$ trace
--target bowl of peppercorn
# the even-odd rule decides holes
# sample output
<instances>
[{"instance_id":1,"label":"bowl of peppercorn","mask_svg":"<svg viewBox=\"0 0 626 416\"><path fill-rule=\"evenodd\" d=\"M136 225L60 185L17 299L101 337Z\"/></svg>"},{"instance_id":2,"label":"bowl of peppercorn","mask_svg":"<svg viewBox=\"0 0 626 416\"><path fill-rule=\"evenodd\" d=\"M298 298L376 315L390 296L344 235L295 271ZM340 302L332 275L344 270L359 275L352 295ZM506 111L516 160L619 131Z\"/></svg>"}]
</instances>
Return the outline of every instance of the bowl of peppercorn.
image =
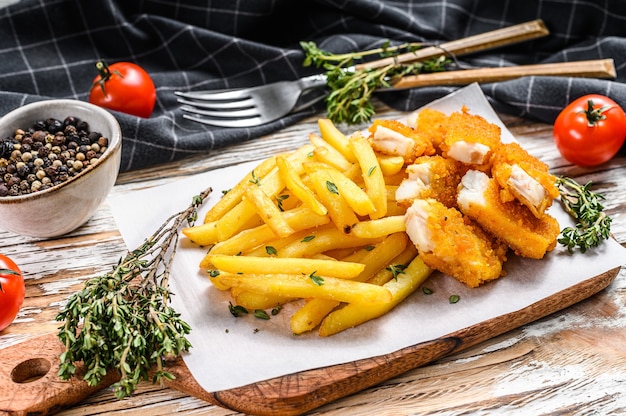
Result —
<instances>
[{"instance_id":1,"label":"bowl of peppercorn","mask_svg":"<svg viewBox=\"0 0 626 416\"><path fill-rule=\"evenodd\" d=\"M44 238L56 237L69 233L87 222L106 198L115 183L119 172L121 156L121 132L119 124L113 115L104 109L84 101L64 99L53 99L29 103L10 112L0 118L0 228L21 235Z\"/></svg>"}]
</instances>

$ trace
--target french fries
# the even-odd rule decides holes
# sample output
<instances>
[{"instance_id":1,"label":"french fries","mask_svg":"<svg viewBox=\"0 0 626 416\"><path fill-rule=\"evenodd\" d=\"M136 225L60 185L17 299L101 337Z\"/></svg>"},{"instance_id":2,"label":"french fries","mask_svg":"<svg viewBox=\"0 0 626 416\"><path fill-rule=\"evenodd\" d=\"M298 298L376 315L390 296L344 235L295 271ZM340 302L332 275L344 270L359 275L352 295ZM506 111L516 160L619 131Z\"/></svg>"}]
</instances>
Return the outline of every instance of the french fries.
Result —
<instances>
[{"instance_id":1,"label":"french fries","mask_svg":"<svg viewBox=\"0 0 626 416\"><path fill-rule=\"evenodd\" d=\"M200 263L217 289L229 291L236 305L252 310L272 309L290 302L297 302L290 323L292 334L302 334L320 327L320 335L327 336L371 319L390 310L409 294L431 271L426 267L418 268L417 251L406 235L403 217L406 208L395 203L395 191L403 178L404 158L375 153L367 138L358 133L345 137L329 119L322 119L318 122L320 134L310 134L308 143L293 152L280 154L261 162L206 213L204 223L183 229L183 234L196 244L211 247ZM392 270L399 260L410 273L410 279L404 278L392 284ZM347 308L347 318L337 312Z\"/></svg>"}]
</instances>

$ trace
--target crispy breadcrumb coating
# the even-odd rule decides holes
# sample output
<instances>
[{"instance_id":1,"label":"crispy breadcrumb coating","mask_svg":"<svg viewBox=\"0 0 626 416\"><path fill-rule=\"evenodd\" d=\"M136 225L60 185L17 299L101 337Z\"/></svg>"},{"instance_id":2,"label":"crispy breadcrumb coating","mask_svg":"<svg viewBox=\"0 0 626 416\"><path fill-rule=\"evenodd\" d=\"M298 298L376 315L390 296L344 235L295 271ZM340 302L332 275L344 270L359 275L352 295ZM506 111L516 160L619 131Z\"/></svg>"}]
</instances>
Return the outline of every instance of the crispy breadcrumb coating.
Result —
<instances>
[{"instance_id":1,"label":"crispy breadcrumb coating","mask_svg":"<svg viewBox=\"0 0 626 416\"><path fill-rule=\"evenodd\" d=\"M473 169L486 170L490 167L490 159L492 154L500 143L500 129L497 125L490 123L482 117L477 115L469 114L468 110L464 107L462 112L458 112L452 113L448 119L444 141L441 145L444 156L452 158L468 165L471 165Z\"/></svg>"},{"instance_id":2,"label":"crispy breadcrumb coating","mask_svg":"<svg viewBox=\"0 0 626 416\"><path fill-rule=\"evenodd\" d=\"M463 178L457 200L460 211L474 220L485 230L505 242L517 255L535 259L540 259L555 247L560 230L557 220L547 213L540 218L535 217L527 207L515 201L503 202L500 197L501 189L495 179L489 177L483 172L469 170Z\"/></svg>"},{"instance_id":3,"label":"crispy breadcrumb coating","mask_svg":"<svg viewBox=\"0 0 626 416\"><path fill-rule=\"evenodd\" d=\"M424 155L431 155L436 152L429 138L403 123L396 120L375 120L369 128L371 144L374 150L383 154L403 157L406 163L412 163L418 157Z\"/></svg>"},{"instance_id":4,"label":"crispy breadcrumb coating","mask_svg":"<svg viewBox=\"0 0 626 416\"><path fill-rule=\"evenodd\" d=\"M425 199L428 198L434 198L448 207L456 207L457 189L463 175L467 169L464 165L452 159L442 157L438 155L433 156L423 156L416 159L414 163L406 167L408 177L403 180L396 192L396 199L400 204L409 206L415 198Z\"/></svg>"},{"instance_id":5,"label":"crispy breadcrumb coating","mask_svg":"<svg viewBox=\"0 0 626 416\"><path fill-rule=\"evenodd\" d=\"M533 157L517 143L508 143L500 145L494 154L492 162L492 175L497 181L502 189L500 194L502 201L507 202L516 199L527 207L538 218L544 215L545 211L552 205L553 200L560 195L556 183L556 177L549 173L548 165Z\"/></svg>"},{"instance_id":6,"label":"crispy breadcrumb coating","mask_svg":"<svg viewBox=\"0 0 626 416\"><path fill-rule=\"evenodd\" d=\"M419 256L428 266L441 271L472 287L476 287L485 282L499 278L503 273L503 263L506 259L506 247L490 237L479 228L463 217L459 211L453 208L448 208L434 199L416 199L408 209L405 218L407 233L418 250Z\"/></svg>"},{"instance_id":7,"label":"crispy breadcrumb coating","mask_svg":"<svg viewBox=\"0 0 626 416\"><path fill-rule=\"evenodd\" d=\"M448 116L440 111L428 108L420 110L416 118L416 130L427 137L431 142L435 149L439 151L444 139L447 130Z\"/></svg>"}]
</instances>

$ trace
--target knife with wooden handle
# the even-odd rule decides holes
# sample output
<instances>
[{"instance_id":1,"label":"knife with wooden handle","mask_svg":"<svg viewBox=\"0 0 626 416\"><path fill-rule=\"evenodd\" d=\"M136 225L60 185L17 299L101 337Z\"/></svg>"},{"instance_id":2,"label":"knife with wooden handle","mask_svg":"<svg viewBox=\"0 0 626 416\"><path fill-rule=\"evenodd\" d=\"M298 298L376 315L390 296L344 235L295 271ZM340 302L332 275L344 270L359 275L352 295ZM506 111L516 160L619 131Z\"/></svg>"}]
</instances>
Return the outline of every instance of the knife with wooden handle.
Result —
<instances>
[{"instance_id":1,"label":"knife with wooden handle","mask_svg":"<svg viewBox=\"0 0 626 416\"><path fill-rule=\"evenodd\" d=\"M474 82L485 83L510 80L526 76L553 76L586 77L606 79L616 78L616 71L613 59L602 59L600 60L592 60L516 66L457 70L406 76L393 84L393 88L387 90L407 89L419 87L453 85L466 85Z\"/></svg>"},{"instance_id":2,"label":"knife with wooden handle","mask_svg":"<svg viewBox=\"0 0 626 416\"><path fill-rule=\"evenodd\" d=\"M377 68L393 64L414 62L444 55L464 55L530 40L548 35L549 31L542 20L538 19L532 21L466 37L461 39L445 42L437 46L431 46L411 52L404 53L395 57L385 58L370 62L355 65L355 70Z\"/></svg>"}]
</instances>

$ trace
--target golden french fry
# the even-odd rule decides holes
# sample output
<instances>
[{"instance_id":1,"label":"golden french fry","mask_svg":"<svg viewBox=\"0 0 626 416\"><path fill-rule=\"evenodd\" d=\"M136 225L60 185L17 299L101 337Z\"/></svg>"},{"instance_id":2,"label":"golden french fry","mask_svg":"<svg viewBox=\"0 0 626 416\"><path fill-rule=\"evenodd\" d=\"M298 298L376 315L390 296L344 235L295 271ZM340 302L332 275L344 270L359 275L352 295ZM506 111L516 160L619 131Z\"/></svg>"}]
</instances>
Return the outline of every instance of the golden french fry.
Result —
<instances>
[{"instance_id":1,"label":"golden french fry","mask_svg":"<svg viewBox=\"0 0 626 416\"><path fill-rule=\"evenodd\" d=\"M387 197L385 180L377 158L372 148L366 138L357 133L350 137L349 143L361 169L364 182L366 187L366 191L375 206L376 211L370 215L370 219L376 219L384 217L387 211Z\"/></svg>"},{"instance_id":2,"label":"golden french fry","mask_svg":"<svg viewBox=\"0 0 626 416\"><path fill-rule=\"evenodd\" d=\"M280 175L286 186L293 194L293 195L299 199L313 211L320 215L326 215L328 211L324 205L318 200L316 196L304 183L301 179L300 176L294 168L288 161L279 156L276 160Z\"/></svg>"},{"instance_id":3,"label":"golden french fry","mask_svg":"<svg viewBox=\"0 0 626 416\"><path fill-rule=\"evenodd\" d=\"M349 233L354 225L359 221L358 218L344 197L340 195L336 186L332 181L332 177L324 170L317 171L308 173L317 196L328 210L328 214L336 227L345 233Z\"/></svg>"},{"instance_id":4,"label":"golden french fry","mask_svg":"<svg viewBox=\"0 0 626 416\"><path fill-rule=\"evenodd\" d=\"M384 176L392 176L402 172L404 165L404 158L400 156L377 155L382 172Z\"/></svg>"},{"instance_id":5,"label":"golden french fry","mask_svg":"<svg viewBox=\"0 0 626 416\"><path fill-rule=\"evenodd\" d=\"M265 176L276 166L275 159L275 155L262 161L233 187L227 192L223 196L205 215L204 222L209 222L216 221L221 218L224 214L230 211L236 205L240 202L244 192L248 185L256 180Z\"/></svg>"},{"instance_id":6,"label":"golden french fry","mask_svg":"<svg viewBox=\"0 0 626 416\"><path fill-rule=\"evenodd\" d=\"M237 196L238 199L234 205L230 206L228 211L222 213L222 217L218 221L218 231L221 241L233 235L242 228L237 227L237 223L245 223L256 214L256 210L252 207L248 205L243 197L249 186L256 186L262 188L263 192L270 198L275 197L286 187L280 176L276 164L276 157L273 158L273 166L264 176L260 176L253 170L249 175L249 179L245 182L241 182L236 186ZM294 166L301 167L304 162L309 158L313 149L313 145L305 145L292 152L283 156ZM230 195L231 190L224 196Z\"/></svg>"},{"instance_id":7,"label":"golden french fry","mask_svg":"<svg viewBox=\"0 0 626 416\"><path fill-rule=\"evenodd\" d=\"M254 205L245 199L238 204L216 221L216 229L219 240L224 240L236 234L242 230L247 228L247 225L255 226L264 222L258 217Z\"/></svg>"},{"instance_id":8,"label":"golden french fry","mask_svg":"<svg viewBox=\"0 0 626 416\"><path fill-rule=\"evenodd\" d=\"M362 282L367 281L396 257L397 253L403 251L407 245L408 237L403 233L398 233L390 236L377 245L371 250L359 255L360 261L365 264L363 271L352 280ZM340 305L340 302L333 300L316 298L310 300L293 314L290 323L291 328L293 333L300 334L311 330L318 326L322 319L335 308Z\"/></svg>"},{"instance_id":9,"label":"golden french fry","mask_svg":"<svg viewBox=\"0 0 626 416\"><path fill-rule=\"evenodd\" d=\"M327 260L307 258L288 258L266 257L236 256L230 256L215 254L209 254L209 259L214 266L221 271L232 273L255 274L302 274L309 275L313 273L332 277L351 279L359 275L365 268L365 264L334 260Z\"/></svg>"},{"instance_id":10,"label":"golden french fry","mask_svg":"<svg viewBox=\"0 0 626 416\"><path fill-rule=\"evenodd\" d=\"M277 237L266 223L257 227L241 231L241 232L226 240L221 241L214 245L211 250L211 254L222 254L233 255L248 251L275 239ZM284 212L284 217L287 222L294 230L298 231L305 230L329 223L331 219L327 216L322 216L315 213L307 207L299 207L292 210ZM211 266L206 255L199 266L206 269Z\"/></svg>"},{"instance_id":11,"label":"golden french fry","mask_svg":"<svg viewBox=\"0 0 626 416\"><path fill-rule=\"evenodd\" d=\"M368 304L356 302L346 305L342 308L332 312L322 321L319 331L319 336L329 336L383 315L399 304L403 300L412 293L425 281L432 271L432 270L425 265L419 257L415 257L407 267L393 279L384 284L382 287L388 288L392 295L392 302L377 304Z\"/></svg>"},{"instance_id":12,"label":"golden french fry","mask_svg":"<svg viewBox=\"0 0 626 416\"><path fill-rule=\"evenodd\" d=\"M408 244L402 252L389 261L388 265L383 269L381 269L366 281L373 284L382 285L386 283L394 277L394 273L399 269L403 269L407 265L417 256L417 248L412 244Z\"/></svg>"},{"instance_id":13,"label":"golden french fry","mask_svg":"<svg viewBox=\"0 0 626 416\"><path fill-rule=\"evenodd\" d=\"M182 233L194 243L198 245L203 246L214 244L219 240L216 223L215 221L197 225L183 228Z\"/></svg>"},{"instance_id":14,"label":"golden french fry","mask_svg":"<svg viewBox=\"0 0 626 416\"><path fill-rule=\"evenodd\" d=\"M329 180L335 185L340 196L342 196L357 215L366 216L374 212L375 208L374 204L366 192L341 172L333 168L327 168L322 170L329 176Z\"/></svg>"},{"instance_id":15,"label":"golden french fry","mask_svg":"<svg viewBox=\"0 0 626 416\"><path fill-rule=\"evenodd\" d=\"M289 298L272 294L262 293L247 291L242 291L236 295L232 294L236 304L250 310L274 308L279 305L284 305L294 300L294 298Z\"/></svg>"},{"instance_id":16,"label":"golden french fry","mask_svg":"<svg viewBox=\"0 0 626 416\"><path fill-rule=\"evenodd\" d=\"M320 130L321 137L344 156L351 163L357 162L355 156L349 145L349 140L335 125L330 119L318 119L318 126Z\"/></svg>"},{"instance_id":17,"label":"golden french fry","mask_svg":"<svg viewBox=\"0 0 626 416\"><path fill-rule=\"evenodd\" d=\"M353 235L363 238L371 238L384 237L384 236L400 232L405 232L406 230L404 215L398 215L394 216L389 216L378 219L366 221L362 221L356 224L352 229Z\"/></svg>"},{"instance_id":18,"label":"golden french fry","mask_svg":"<svg viewBox=\"0 0 626 416\"><path fill-rule=\"evenodd\" d=\"M294 233L294 229L290 226L284 218L282 213L278 207L264 192L261 188L253 185L248 187L244 193L244 197L253 207L256 212L261 218L272 230L278 237L284 237Z\"/></svg>"},{"instance_id":19,"label":"golden french fry","mask_svg":"<svg viewBox=\"0 0 626 416\"><path fill-rule=\"evenodd\" d=\"M292 333L298 335L312 330L317 327L322 320L334 309L342 303L340 301L318 298L311 298L290 317L290 326Z\"/></svg>"},{"instance_id":20,"label":"golden french fry","mask_svg":"<svg viewBox=\"0 0 626 416\"><path fill-rule=\"evenodd\" d=\"M292 243L310 238L311 230L308 228L303 230L298 231L291 235L286 237L270 239L261 245L250 250L241 253L246 256L257 257L261 257L276 256L278 250ZM330 224L333 228L334 225Z\"/></svg>"},{"instance_id":21,"label":"golden french fry","mask_svg":"<svg viewBox=\"0 0 626 416\"><path fill-rule=\"evenodd\" d=\"M386 287L344 279L340 279L327 276L296 275L282 274L275 275L255 274L232 274L220 273L219 279L223 284L235 287L242 287L249 291L272 294L285 297L304 298L321 298L350 303L358 301L367 304L373 304L390 302L392 298L390 291ZM320 282L315 284L314 280Z\"/></svg>"},{"instance_id":22,"label":"golden french fry","mask_svg":"<svg viewBox=\"0 0 626 416\"><path fill-rule=\"evenodd\" d=\"M309 136L309 140L314 147L314 154L315 158L322 162L327 163L335 167L340 170L346 170L352 163L340 152L328 142L312 132Z\"/></svg>"},{"instance_id":23,"label":"golden french fry","mask_svg":"<svg viewBox=\"0 0 626 416\"><path fill-rule=\"evenodd\" d=\"M382 239L365 239L346 234L332 225L328 226L329 225L312 230L309 234L310 238L293 242L277 250L278 257L308 257L331 250L342 248L359 247L376 244Z\"/></svg>"}]
</instances>

